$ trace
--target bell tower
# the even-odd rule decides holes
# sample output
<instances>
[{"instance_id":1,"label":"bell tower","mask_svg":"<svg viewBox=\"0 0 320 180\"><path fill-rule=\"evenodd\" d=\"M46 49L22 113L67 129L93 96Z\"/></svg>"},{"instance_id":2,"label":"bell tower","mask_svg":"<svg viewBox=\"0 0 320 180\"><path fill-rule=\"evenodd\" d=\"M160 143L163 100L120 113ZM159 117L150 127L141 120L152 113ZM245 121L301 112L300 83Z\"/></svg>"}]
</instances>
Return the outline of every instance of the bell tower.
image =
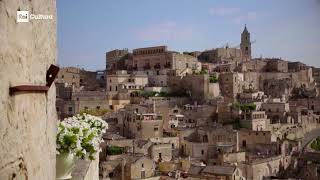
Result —
<instances>
[{"instance_id":1,"label":"bell tower","mask_svg":"<svg viewBox=\"0 0 320 180\"><path fill-rule=\"evenodd\" d=\"M251 47L250 34L247 29L246 24L243 31L241 34L241 40L240 47L242 54L243 61L244 60L250 60L251 58Z\"/></svg>"}]
</instances>

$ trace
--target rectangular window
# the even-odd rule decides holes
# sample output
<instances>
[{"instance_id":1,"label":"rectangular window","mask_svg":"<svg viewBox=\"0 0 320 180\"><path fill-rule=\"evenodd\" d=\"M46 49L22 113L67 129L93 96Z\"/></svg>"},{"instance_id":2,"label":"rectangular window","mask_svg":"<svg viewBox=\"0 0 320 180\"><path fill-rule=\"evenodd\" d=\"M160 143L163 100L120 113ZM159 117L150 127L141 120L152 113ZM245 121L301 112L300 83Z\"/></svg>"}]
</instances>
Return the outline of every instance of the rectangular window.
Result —
<instances>
[{"instance_id":1,"label":"rectangular window","mask_svg":"<svg viewBox=\"0 0 320 180\"><path fill-rule=\"evenodd\" d=\"M72 112L72 107L68 107L68 111L71 112Z\"/></svg>"},{"instance_id":2,"label":"rectangular window","mask_svg":"<svg viewBox=\"0 0 320 180\"><path fill-rule=\"evenodd\" d=\"M158 127L154 127L154 131L158 131L160 129Z\"/></svg>"}]
</instances>

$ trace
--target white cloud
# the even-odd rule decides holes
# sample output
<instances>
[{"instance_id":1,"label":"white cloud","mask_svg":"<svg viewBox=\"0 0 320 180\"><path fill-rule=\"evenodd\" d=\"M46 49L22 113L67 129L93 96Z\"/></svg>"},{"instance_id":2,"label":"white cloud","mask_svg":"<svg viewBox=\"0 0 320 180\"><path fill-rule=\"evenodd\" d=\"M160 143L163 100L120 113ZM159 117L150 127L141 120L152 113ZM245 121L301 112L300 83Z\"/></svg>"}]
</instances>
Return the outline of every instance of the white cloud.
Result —
<instances>
[{"instance_id":1,"label":"white cloud","mask_svg":"<svg viewBox=\"0 0 320 180\"><path fill-rule=\"evenodd\" d=\"M247 12L247 13L239 15L239 16L234 17L232 21L237 24L242 24L247 23L251 21L253 21L257 19L257 13L255 12Z\"/></svg>"},{"instance_id":2,"label":"white cloud","mask_svg":"<svg viewBox=\"0 0 320 180\"><path fill-rule=\"evenodd\" d=\"M191 27L185 26L179 26L177 23L168 21L170 22L166 22L155 24L149 25L145 27L138 29L135 34L139 40L154 41L160 41L175 40L179 40L190 39L193 35L193 30Z\"/></svg>"},{"instance_id":3,"label":"white cloud","mask_svg":"<svg viewBox=\"0 0 320 180\"><path fill-rule=\"evenodd\" d=\"M257 19L257 13L255 12L250 12L244 10L236 7L214 7L209 9L209 14L213 16L219 16L227 18L229 20L234 23L239 24L247 23L253 21Z\"/></svg>"},{"instance_id":4,"label":"white cloud","mask_svg":"<svg viewBox=\"0 0 320 180\"><path fill-rule=\"evenodd\" d=\"M239 8L227 7L213 7L215 8L210 8L209 10L209 14L212 15L221 16L225 16L232 15L236 14L240 12L240 9Z\"/></svg>"}]
</instances>

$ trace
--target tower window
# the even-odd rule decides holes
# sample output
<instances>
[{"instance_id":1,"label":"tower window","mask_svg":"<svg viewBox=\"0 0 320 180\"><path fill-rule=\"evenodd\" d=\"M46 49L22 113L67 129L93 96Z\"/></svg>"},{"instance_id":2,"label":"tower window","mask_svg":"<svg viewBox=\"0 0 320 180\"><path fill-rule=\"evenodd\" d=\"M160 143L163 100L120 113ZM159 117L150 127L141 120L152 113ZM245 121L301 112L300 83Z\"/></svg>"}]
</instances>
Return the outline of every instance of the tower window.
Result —
<instances>
[{"instance_id":1,"label":"tower window","mask_svg":"<svg viewBox=\"0 0 320 180\"><path fill-rule=\"evenodd\" d=\"M245 47L245 49L247 52L249 48L247 47Z\"/></svg>"}]
</instances>

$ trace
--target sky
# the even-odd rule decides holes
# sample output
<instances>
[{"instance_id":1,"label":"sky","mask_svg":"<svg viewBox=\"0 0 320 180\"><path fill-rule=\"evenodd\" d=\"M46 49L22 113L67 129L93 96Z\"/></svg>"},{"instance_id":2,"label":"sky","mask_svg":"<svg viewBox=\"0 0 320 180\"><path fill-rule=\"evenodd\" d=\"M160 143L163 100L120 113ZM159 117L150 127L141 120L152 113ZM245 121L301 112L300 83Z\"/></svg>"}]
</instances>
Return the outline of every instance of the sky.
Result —
<instances>
[{"instance_id":1,"label":"sky","mask_svg":"<svg viewBox=\"0 0 320 180\"><path fill-rule=\"evenodd\" d=\"M75 1L67 0L57 0L58 52L58 62L60 66L76 66L90 70L103 70L105 66L105 53L110 50L127 48L131 50L137 48L162 45L167 45L169 50L180 51L201 51L227 45L234 47L240 44L240 36L245 24L251 35L251 41L256 41L252 46L252 57L276 57L293 61L300 61L309 65L320 67L320 0L199 0L79 0Z\"/></svg>"}]
</instances>

